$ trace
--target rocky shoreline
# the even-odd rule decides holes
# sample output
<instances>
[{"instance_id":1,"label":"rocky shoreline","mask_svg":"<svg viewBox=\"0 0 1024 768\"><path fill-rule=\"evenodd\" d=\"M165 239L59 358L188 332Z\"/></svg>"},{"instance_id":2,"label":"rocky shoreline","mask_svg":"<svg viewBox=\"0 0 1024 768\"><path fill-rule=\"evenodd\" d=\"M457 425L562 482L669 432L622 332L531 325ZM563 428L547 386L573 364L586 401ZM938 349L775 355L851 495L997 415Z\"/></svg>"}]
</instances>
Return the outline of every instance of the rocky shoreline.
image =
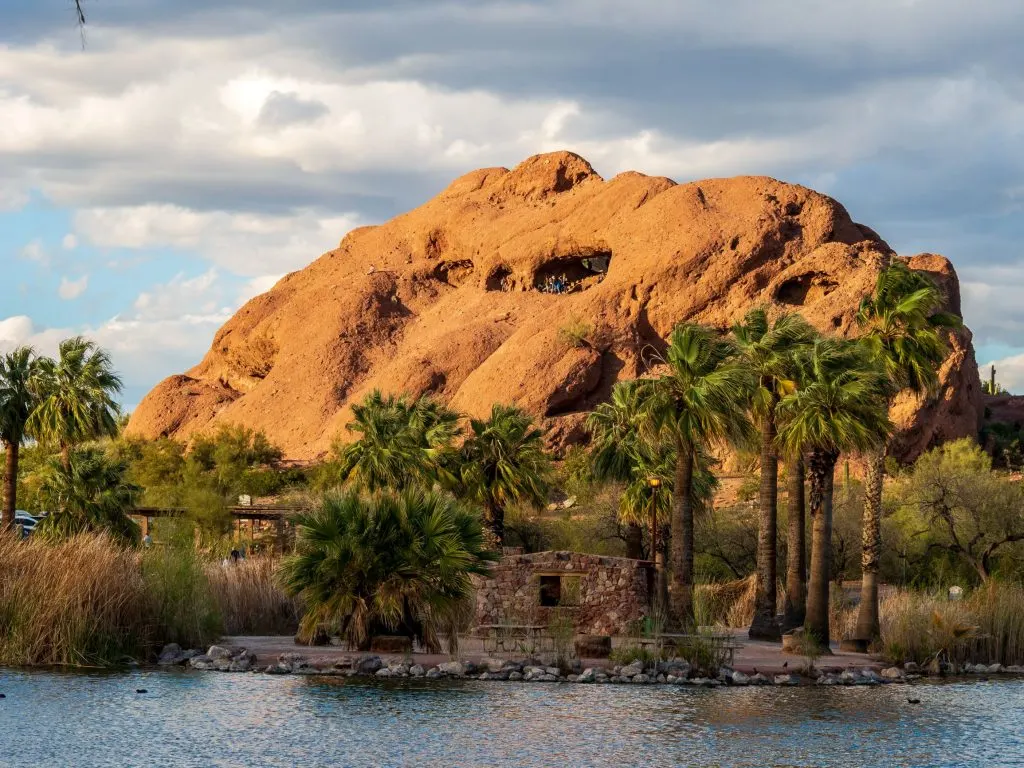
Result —
<instances>
[{"instance_id":1,"label":"rocky shoreline","mask_svg":"<svg viewBox=\"0 0 1024 768\"><path fill-rule=\"evenodd\" d=\"M823 666L814 676L791 673L769 675L755 671L751 675L724 665L712 676L681 659L645 664L639 661L606 667L584 667L576 660L569 670L544 664L535 659L507 660L488 658L479 662L451 661L428 667L410 662L387 662L377 655L361 654L340 658L310 657L297 653L280 654L270 665L261 664L254 653L246 649L214 645L204 653L195 649L185 650L172 643L162 649L157 665L163 667L184 666L192 670L280 675L445 679L595 684L656 684L713 688L725 686L872 685L907 683L930 675L911 661L901 666L836 669ZM1024 666L966 664L959 668L948 664L929 671L935 676L967 675L979 676L1024 674Z\"/></svg>"}]
</instances>

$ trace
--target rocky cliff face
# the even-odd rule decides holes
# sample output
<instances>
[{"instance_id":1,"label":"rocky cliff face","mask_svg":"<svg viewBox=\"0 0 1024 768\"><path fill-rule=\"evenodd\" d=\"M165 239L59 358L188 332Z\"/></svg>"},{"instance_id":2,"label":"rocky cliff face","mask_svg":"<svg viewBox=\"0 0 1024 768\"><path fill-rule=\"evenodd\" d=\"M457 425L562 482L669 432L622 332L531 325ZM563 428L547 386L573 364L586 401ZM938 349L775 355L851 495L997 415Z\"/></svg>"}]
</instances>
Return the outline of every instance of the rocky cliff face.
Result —
<instances>
[{"instance_id":1,"label":"rocky cliff face","mask_svg":"<svg viewBox=\"0 0 1024 768\"><path fill-rule=\"evenodd\" d=\"M468 414L485 414L494 402L516 402L542 418L556 445L579 438L586 413L608 395L614 382L648 372L674 324L686 320L727 327L755 305L800 312L821 331L855 334L854 316L861 297L872 289L877 273L895 254L871 229L853 222L841 204L812 190L763 177L716 179L684 184L631 172L604 181L582 157L563 152L531 157L514 169L486 168L462 176L430 202L382 225L354 230L333 250L248 303L218 332L206 357L191 372L165 380L144 399L130 421L129 433L183 438L220 423L240 423L264 430L293 459L311 459L323 454L349 418L348 406L373 389L433 394ZM896 451L905 459L939 440L976 433L981 405L970 332L958 331L942 371L940 395L930 403L902 399L893 410L903 429ZM912 257L911 266L934 273L946 288L952 307L959 309L958 280L949 262L938 255Z\"/></svg>"}]
</instances>

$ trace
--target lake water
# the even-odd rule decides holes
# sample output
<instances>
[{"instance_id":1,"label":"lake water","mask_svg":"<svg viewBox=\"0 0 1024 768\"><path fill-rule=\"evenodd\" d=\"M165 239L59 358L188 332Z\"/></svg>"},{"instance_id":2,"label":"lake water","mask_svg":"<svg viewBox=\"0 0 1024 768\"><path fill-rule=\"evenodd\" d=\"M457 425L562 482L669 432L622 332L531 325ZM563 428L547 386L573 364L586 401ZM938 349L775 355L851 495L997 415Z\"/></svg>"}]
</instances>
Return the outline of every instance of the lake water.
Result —
<instances>
[{"instance_id":1,"label":"lake water","mask_svg":"<svg viewBox=\"0 0 1024 768\"><path fill-rule=\"evenodd\" d=\"M476 682L390 681L157 671L93 675L0 671L0 766L556 766L844 766L1024 766L1024 682L1017 680L885 687L697 689L657 686L644 687ZM923 700L920 705L907 704L908 695Z\"/></svg>"}]
</instances>

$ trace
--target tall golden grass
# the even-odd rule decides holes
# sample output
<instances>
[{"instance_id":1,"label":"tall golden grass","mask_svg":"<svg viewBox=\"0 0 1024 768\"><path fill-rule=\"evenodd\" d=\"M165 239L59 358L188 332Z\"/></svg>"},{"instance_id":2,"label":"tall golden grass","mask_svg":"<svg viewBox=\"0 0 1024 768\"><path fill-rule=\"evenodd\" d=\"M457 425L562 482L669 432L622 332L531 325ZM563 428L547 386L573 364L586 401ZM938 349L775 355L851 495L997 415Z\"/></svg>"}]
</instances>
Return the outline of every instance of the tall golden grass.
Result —
<instances>
[{"instance_id":1,"label":"tall golden grass","mask_svg":"<svg viewBox=\"0 0 1024 768\"><path fill-rule=\"evenodd\" d=\"M149 617L144 585L136 554L117 545L105 536L80 535L56 544L36 540L18 541L12 534L0 535L0 665L105 665L145 653L148 642Z\"/></svg>"},{"instance_id":2,"label":"tall golden grass","mask_svg":"<svg viewBox=\"0 0 1024 768\"><path fill-rule=\"evenodd\" d=\"M945 595L898 590L881 602L880 608L883 654L893 662L913 661L926 664L936 658L956 663L981 663L1024 664L1024 586L993 581L975 590L963 600L951 601Z\"/></svg>"},{"instance_id":3,"label":"tall golden grass","mask_svg":"<svg viewBox=\"0 0 1024 768\"><path fill-rule=\"evenodd\" d=\"M304 611L300 600L289 598L277 585L275 573L279 560L266 556L255 556L235 564L225 565L215 563L206 565L206 574L223 623L225 633L231 635L275 635L294 634Z\"/></svg>"}]
</instances>

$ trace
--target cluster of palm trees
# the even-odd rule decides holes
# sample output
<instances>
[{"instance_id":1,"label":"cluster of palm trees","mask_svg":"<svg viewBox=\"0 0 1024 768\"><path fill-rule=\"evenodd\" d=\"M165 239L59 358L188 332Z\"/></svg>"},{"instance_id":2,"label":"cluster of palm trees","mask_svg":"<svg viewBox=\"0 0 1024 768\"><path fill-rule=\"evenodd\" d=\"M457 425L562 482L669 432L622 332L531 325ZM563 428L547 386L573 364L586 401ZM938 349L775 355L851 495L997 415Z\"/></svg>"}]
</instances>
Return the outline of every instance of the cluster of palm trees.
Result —
<instances>
[{"instance_id":1,"label":"cluster of palm trees","mask_svg":"<svg viewBox=\"0 0 1024 768\"><path fill-rule=\"evenodd\" d=\"M117 434L120 411L116 398L122 388L122 382L114 371L108 353L93 342L78 336L61 342L55 358L39 356L29 347L20 347L0 357L0 436L5 454L3 522L8 529L13 528L17 499L17 481L20 447L30 439L54 450L57 456L50 474L53 500L61 508L74 508L82 493L92 488L89 505L99 504L100 515L112 512L114 499L109 498L110 483L101 482L106 469L87 457L78 465L75 448L85 442ZM59 514L47 519L46 526L59 526L66 522Z\"/></svg>"},{"instance_id":2,"label":"cluster of palm trees","mask_svg":"<svg viewBox=\"0 0 1024 768\"><path fill-rule=\"evenodd\" d=\"M317 508L298 517L295 551L282 564L279 579L287 594L300 597L307 608L300 625L300 637L307 642L336 633L345 638L352 648L369 649L370 640L378 634L399 634L416 639L430 650L439 650L439 634L448 637L450 648L470 616L471 576L487 573L489 563L498 558L486 540L478 513L442 491L408 488L399 492L381 492L367 496L350 489L326 494Z\"/></svg>"},{"instance_id":3,"label":"cluster of palm trees","mask_svg":"<svg viewBox=\"0 0 1024 768\"><path fill-rule=\"evenodd\" d=\"M504 510L512 503L543 504L547 498L551 464L543 446L543 435L526 412L512 406L494 405L488 419L470 419L465 430L463 416L429 397L413 398L374 391L352 408L353 418L346 429L358 439L334 444L334 467L341 486L326 494L314 510L297 518L295 551L282 565L281 584L288 593L302 598L307 610L299 630L306 641L337 632L353 647L368 648L371 638L382 633L405 635L436 651L440 634L454 642L471 615L471 575L485 573L505 538ZM478 509L492 534L485 536Z\"/></svg>"},{"instance_id":4,"label":"cluster of palm trees","mask_svg":"<svg viewBox=\"0 0 1024 768\"><path fill-rule=\"evenodd\" d=\"M544 450L542 430L536 428L530 415L517 407L495 404L488 419L470 419L468 431L462 428L463 416L428 396L413 400L404 395L384 395L375 390L360 404L352 407L353 418L345 428L359 438L349 444L337 443L334 448L341 480L359 490L373 492L385 489L432 488L437 486L481 506L498 546L505 540L505 510L513 503L541 504L546 503L551 471L550 459Z\"/></svg>"},{"instance_id":5,"label":"cluster of palm trees","mask_svg":"<svg viewBox=\"0 0 1024 768\"><path fill-rule=\"evenodd\" d=\"M925 393L932 391L945 353L947 329L958 326L959 318L940 312L943 297L930 279L897 260L880 273L873 295L864 299L858 315L863 333L854 340L821 335L796 313L770 318L764 309L754 309L727 335L697 324L681 324L674 329L662 358L665 371L660 377L620 383L608 403L597 408L587 422L593 436L592 455L596 474L626 482L622 508L626 522L639 523L645 503L669 519L671 545L667 613L671 625L693 626L694 517L715 492L708 454L718 446L746 447L757 441L760 451L759 521L756 606L751 636L777 639L781 630L801 625L826 649L829 641L829 590L834 467L841 453L853 452L868 456L867 495L863 518L863 591L857 636L869 640L878 637L877 573L880 544L881 494L886 442L893 429L887 414L893 396L907 387ZM787 591L783 625L776 620L778 463L785 460L789 477L789 517ZM809 584L805 566L805 477L812 528Z\"/></svg>"}]
</instances>

